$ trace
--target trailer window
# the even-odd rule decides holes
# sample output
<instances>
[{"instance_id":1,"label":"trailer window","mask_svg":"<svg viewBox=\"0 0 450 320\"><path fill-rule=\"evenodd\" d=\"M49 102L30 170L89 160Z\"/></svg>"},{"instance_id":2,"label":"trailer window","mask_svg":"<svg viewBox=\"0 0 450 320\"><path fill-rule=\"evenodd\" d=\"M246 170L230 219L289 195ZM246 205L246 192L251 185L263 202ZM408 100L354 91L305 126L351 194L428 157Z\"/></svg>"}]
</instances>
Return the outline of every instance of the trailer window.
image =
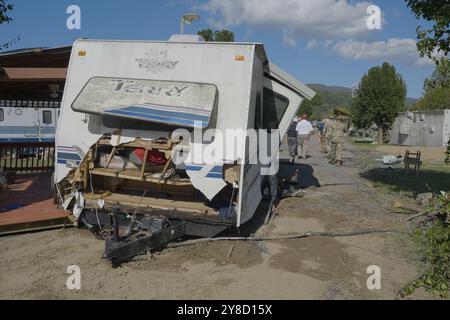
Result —
<instances>
[{"instance_id":1,"label":"trailer window","mask_svg":"<svg viewBox=\"0 0 450 320\"><path fill-rule=\"evenodd\" d=\"M51 111L43 111L42 115L43 123L44 124L51 124L52 122L52 115Z\"/></svg>"},{"instance_id":2,"label":"trailer window","mask_svg":"<svg viewBox=\"0 0 450 320\"><path fill-rule=\"evenodd\" d=\"M263 111L263 118L262 129L277 129L289 105L289 99L269 89L264 88Z\"/></svg>"},{"instance_id":3,"label":"trailer window","mask_svg":"<svg viewBox=\"0 0 450 320\"><path fill-rule=\"evenodd\" d=\"M0 121L4 121L4 112L3 108L0 108Z\"/></svg>"}]
</instances>

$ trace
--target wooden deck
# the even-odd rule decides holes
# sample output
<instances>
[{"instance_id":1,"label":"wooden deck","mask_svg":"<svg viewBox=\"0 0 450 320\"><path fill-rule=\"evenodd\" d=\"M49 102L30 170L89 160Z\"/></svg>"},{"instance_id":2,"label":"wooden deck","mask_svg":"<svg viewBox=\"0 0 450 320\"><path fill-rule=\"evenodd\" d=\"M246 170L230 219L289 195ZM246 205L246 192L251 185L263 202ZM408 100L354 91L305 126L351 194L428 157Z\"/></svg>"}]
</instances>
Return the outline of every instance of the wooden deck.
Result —
<instances>
[{"instance_id":1,"label":"wooden deck","mask_svg":"<svg viewBox=\"0 0 450 320\"><path fill-rule=\"evenodd\" d=\"M51 178L51 174L41 174L39 175L17 175L14 184L8 186L8 190L4 192L0 192L0 235L47 229L61 227L70 222L68 218L69 213L63 210L57 209L55 204L53 204L52 193L50 185Z\"/></svg>"}]
</instances>

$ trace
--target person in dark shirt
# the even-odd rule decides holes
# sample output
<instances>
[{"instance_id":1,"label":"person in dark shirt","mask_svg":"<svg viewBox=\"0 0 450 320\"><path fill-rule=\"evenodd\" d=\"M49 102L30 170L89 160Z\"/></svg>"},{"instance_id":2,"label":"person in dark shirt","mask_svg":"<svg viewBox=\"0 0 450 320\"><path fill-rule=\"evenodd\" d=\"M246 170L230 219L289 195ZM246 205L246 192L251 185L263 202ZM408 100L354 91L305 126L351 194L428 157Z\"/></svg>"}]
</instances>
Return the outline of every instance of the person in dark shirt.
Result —
<instances>
[{"instance_id":1,"label":"person in dark shirt","mask_svg":"<svg viewBox=\"0 0 450 320\"><path fill-rule=\"evenodd\" d=\"M297 155L298 144L296 127L298 122L298 118L296 116L291 123L288 129L287 134L288 144L288 148L289 154L291 158L291 163L294 163L295 159Z\"/></svg>"}]
</instances>

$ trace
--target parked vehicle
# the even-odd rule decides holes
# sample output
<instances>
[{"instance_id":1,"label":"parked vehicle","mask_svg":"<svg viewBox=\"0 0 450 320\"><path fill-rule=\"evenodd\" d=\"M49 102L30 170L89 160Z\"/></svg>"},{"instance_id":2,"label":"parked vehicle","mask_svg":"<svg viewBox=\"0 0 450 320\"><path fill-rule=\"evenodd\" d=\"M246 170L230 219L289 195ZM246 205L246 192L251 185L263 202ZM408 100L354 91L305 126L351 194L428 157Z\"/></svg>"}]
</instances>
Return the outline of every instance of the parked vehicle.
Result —
<instances>
[{"instance_id":1,"label":"parked vehicle","mask_svg":"<svg viewBox=\"0 0 450 320\"><path fill-rule=\"evenodd\" d=\"M59 112L59 102L39 101L0 100L0 143L19 143L28 142L32 143L41 142L53 142L55 139L55 135Z\"/></svg>"}]
</instances>

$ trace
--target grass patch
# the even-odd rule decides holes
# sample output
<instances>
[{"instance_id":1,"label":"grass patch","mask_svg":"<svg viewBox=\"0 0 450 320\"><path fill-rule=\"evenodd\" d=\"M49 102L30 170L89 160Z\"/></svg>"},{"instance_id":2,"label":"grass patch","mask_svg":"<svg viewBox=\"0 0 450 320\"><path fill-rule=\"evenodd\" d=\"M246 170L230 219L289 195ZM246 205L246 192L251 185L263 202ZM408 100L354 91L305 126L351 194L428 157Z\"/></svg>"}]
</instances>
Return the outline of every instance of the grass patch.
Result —
<instances>
[{"instance_id":1,"label":"grass patch","mask_svg":"<svg viewBox=\"0 0 450 320\"><path fill-rule=\"evenodd\" d=\"M351 144L359 148L366 149L374 149L380 145L376 143L365 143L355 142L357 141L353 139L349 141L351 142Z\"/></svg>"},{"instance_id":2,"label":"grass patch","mask_svg":"<svg viewBox=\"0 0 450 320\"><path fill-rule=\"evenodd\" d=\"M419 247L418 253L421 255L421 261L426 265L425 272L409 283L400 290L401 297L407 296L411 294L418 288L422 287L435 295L445 299L449 298L450 269L450 194L446 193L442 193L435 201L434 208L434 215L419 225L413 234L413 238Z\"/></svg>"},{"instance_id":3,"label":"grass patch","mask_svg":"<svg viewBox=\"0 0 450 320\"><path fill-rule=\"evenodd\" d=\"M416 197L419 193L431 192L436 194L442 191L450 190L450 166L435 164L425 164L421 169L417 177L412 171L408 174L403 170L397 170L382 168L373 168L361 173L362 177L374 183L374 186L390 192L401 192L406 195L413 197Z\"/></svg>"}]
</instances>

